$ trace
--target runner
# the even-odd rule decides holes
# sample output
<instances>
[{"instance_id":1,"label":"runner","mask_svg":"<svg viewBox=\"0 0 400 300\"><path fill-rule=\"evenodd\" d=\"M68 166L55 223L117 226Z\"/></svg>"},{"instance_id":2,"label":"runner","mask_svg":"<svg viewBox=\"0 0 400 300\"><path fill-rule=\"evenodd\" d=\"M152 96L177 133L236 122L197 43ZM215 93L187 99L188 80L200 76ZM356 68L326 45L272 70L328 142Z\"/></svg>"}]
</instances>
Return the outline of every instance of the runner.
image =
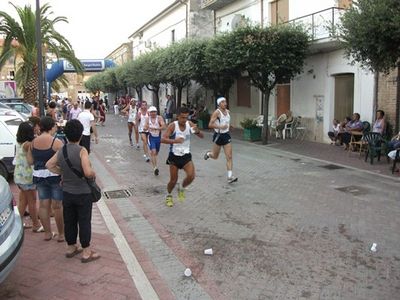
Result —
<instances>
[{"instance_id":1,"label":"runner","mask_svg":"<svg viewBox=\"0 0 400 300\"><path fill-rule=\"evenodd\" d=\"M178 184L178 200L184 201L185 197L185 188L195 179L195 170L190 151L190 134L192 133L197 135L198 137L203 138L203 133L196 127L198 126L189 121L188 122L189 111L186 107L180 107L177 112L177 120L168 125L167 129L162 136L162 143L170 144L170 152L167 160L170 170L170 179L167 188L166 204L169 208L173 206L173 201L172 192L177 182L179 169L183 169L186 174L181 186Z\"/></svg>"},{"instance_id":2,"label":"runner","mask_svg":"<svg viewBox=\"0 0 400 300\"><path fill-rule=\"evenodd\" d=\"M122 111L122 113L124 113L128 115L128 135L131 147L132 145L133 147L132 136L132 130L134 131L136 144L136 149L139 149L139 136L136 120L137 113L136 100L132 98L129 105L126 106Z\"/></svg>"},{"instance_id":3,"label":"runner","mask_svg":"<svg viewBox=\"0 0 400 300\"><path fill-rule=\"evenodd\" d=\"M147 109L147 103L146 101L142 101L141 106L136 116L136 124L140 124L138 126L139 135L140 134L143 146L144 155L143 156L146 162L150 161L148 150L148 131L144 129L144 126L146 122L146 120L149 116Z\"/></svg>"},{"instance_id":4,"label":"runner","mask_svg":"<svg viewBox=\"0 0 400 300\"><path fill-rule=\"evenodd\" d=\"M209 127L214 129L213 142L214 143L212 151L207 151L204 156L205 161L210 158L214 159L218 159L220 153L221 147L224 149L226 160L228 183L236 182L238 178L233 176L232 168L233 166L232 152L231 137L229 133L230 123L230 117L229 110L227 110L227 103L225 97L219 97L217 101L218 108L214 112L210 118Z\"/></svg>"},{"instance_id":5,"label":"runner","mask_svg":"<svg viewBox=\"0 0 400 300\"><path fill-rule=\"evenodd\" d=\"M159 170L157 164L157 156L160 149L161 136L161 132L166 126L162 116L157 115L157 107L151 106L148 110L150 117L146 118L146 122L143 128L149 132L148 139L148 145L150 150L151 160L154 171L154 175L157 176L159 175Z\"/></svg>"}]
</instances>

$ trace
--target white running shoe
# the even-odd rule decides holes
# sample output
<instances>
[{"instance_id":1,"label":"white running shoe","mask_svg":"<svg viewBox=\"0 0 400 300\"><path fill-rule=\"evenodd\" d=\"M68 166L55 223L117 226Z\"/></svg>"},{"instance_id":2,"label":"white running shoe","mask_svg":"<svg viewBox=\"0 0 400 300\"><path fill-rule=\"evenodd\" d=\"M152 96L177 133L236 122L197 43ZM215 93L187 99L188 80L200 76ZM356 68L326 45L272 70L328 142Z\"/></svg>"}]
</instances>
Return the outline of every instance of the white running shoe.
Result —
<instances>
[{"instance_id":1,"label":"white running shoe","mask_svg":"<svg viewBox=\"0 0 400 300\"><path fill-rule=\"evenodd\" d=\"M233 176L228 178L228 183L230 184L238 181L238 178Z\"/></svg>"}]
</instances>

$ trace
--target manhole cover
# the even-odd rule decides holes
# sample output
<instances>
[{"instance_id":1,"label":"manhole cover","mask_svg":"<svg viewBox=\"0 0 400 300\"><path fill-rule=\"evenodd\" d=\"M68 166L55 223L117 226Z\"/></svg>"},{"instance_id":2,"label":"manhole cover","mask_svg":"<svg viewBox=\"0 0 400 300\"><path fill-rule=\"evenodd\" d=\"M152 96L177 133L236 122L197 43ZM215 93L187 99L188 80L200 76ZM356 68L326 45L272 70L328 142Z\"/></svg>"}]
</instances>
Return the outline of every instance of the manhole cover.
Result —
<instances>
[{"instance_id":1,"label":"manhole cover","mask_svg":"<svg viewBox=\"0 0 400 300\"><path fill-rule=\"evenodd\" d=\"M126 189L120 189L122 190L105 191L104 194L107 199L128 198L127 197L133 196L130 190Z\"/></svg>"},{"instance_id":2,"label":"manhole cover","mask_svg":"<svg viewBox=\"0 0 400 300\"><path fill-rule=\"evenodd\" d=\"M348 193L353 195L356 196L364 195L368 194L368 190L365 188L358 186L344 186L346 187L335 188L338 190L342 192Z\"/></svg>"},{"instance_id":3,"label":"manhole cover","mask_svg":"<svg viewBox=\"0 0 400 300\"><path fill-rule=\"evenodd\" d=\"M323 165L319 167L324 168L330 170L343 169L344 167L333 164L329 164L327 165Z\"/></svg>"}]
</instances>

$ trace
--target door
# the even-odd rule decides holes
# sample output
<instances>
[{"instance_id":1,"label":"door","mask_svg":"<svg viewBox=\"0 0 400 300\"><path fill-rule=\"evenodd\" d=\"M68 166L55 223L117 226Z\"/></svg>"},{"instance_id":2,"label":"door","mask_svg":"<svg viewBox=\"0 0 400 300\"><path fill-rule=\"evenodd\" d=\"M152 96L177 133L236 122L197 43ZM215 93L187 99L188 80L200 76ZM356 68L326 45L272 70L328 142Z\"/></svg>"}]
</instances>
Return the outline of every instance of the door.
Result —
<instances>
[{"instance_id":1,"label":"door","mask_svg":"<svg viewBox=\"0 0 400 300\"><path fill-rule=\"evenodd\" d=\"M334 99L335 103L334 112L334 118L342 121L346 116L350 116L350 118L353 113L354 95L354 74L341 74L335 76L335 92Z\"/></svg>"},{"instance_id":2,"label":"door","mask_svg":"<svg viewBox=\"0 0 400 300\"><path fill-rule=\"evenodd\" d=\"M275 0L270 2L270 19L272 24L274 25L283 23L289 20L289 0Z\"/></svg>"},{"instance_id":3,"label":"door","mask_svg":"<svg viewBox=\"0 0 400 300\"><path fill-rule=\"evenodd\" d=\"M276 117L278 117L282 114L288 112L290 109L290 84L280 84L278 85L277 86L277 113Z\"/></svg>"}]
</instances>

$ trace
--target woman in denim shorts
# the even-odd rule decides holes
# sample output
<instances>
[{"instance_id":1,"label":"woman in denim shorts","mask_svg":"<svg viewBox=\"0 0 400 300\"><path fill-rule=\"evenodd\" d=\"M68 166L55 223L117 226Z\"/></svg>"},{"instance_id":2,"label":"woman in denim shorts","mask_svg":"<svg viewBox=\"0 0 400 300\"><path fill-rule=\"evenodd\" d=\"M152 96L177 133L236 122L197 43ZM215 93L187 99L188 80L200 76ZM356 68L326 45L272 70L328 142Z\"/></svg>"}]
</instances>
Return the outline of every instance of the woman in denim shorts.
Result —
<instances>
[{"instance_id":1,"label":"woman in denim shorts","mask_svg":"<svg viewBox=\"0 0 400 300\"><path fill-rule=\"evenodd\" d=\"M15 162L14 181L20 189L18 205L18 209L21 216L23 218L27 205L29 208L29 213L32 221L32 225L24 224L24 228L31 228L33 225L32 232L39 232L43 230L38 218L36 204L36 187L33 183L33 178L32 169L27 160L27 153L31 144L31 142L34 138L34 129L30 122L24 122L19 125L17 133L17 140Z\"/></svg>"},{"instance_id":2,"label":"woman in denim shorts","mask_svg":"<svg viewBox=\"0 0 400 300\"><path fill-rule=\"evenodd\" d=\"M50 117L42 117L40 122L41 134L32 141L28 157L29 162L34 165L33 176L33 181L36 185L40 202L39 215L44 229L45 235L44 240L49 241L56 236L51 232L50 216L51 210L53 211L58 231L57 242L64 242L64 230L62 204L63 195L60 183L61 179L60 175L50 172L45 166L47 162L64 144L54 136L57 130L57 127L54 120Z\"/></svg>"}]
</instances>

